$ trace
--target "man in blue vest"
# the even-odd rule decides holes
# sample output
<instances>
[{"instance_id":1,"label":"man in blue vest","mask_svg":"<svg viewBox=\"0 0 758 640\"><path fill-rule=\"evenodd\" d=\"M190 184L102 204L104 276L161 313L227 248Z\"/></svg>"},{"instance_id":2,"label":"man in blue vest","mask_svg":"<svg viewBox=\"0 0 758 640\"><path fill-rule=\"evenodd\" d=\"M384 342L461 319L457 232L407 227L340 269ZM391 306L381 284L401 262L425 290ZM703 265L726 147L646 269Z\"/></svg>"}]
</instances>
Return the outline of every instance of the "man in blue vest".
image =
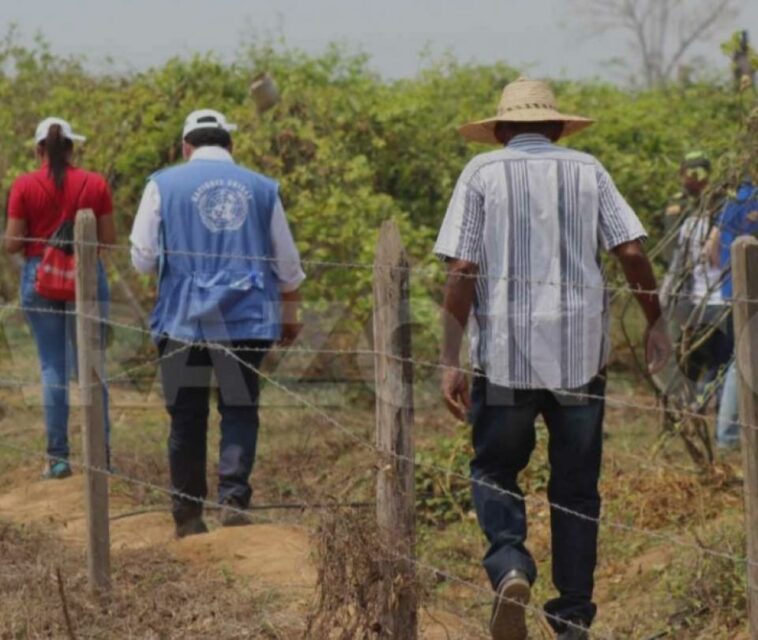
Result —
<instances>
[{"instance_id":1,"label":"man in blue vest","mask_svg":"<svg viewBox=\"0 0 758 640\"><path fill-rule=\"evenodd\" d=\"M183 130L183 155L187 162L154 174L148 182L131 232L132 262L140 273L158 272L158 294L150 325L161 355L161 371L166 406L171 419L169 454L174 519L178 537L207 532L201 509L207 495L206 472L207 429L212 372L218 384L218 409L221 416L221 438L219 456L219 501L224 505L219 519L223 526L250 524L246 513L252 494L249 480L255 457L259 421L258 412L259 381L257 370L272 343L289 344L298 336L298 290L305 277L278 192L277 182L239 166L233 161L231 133L237 129L220 113L209 109L190 113Z\"/></svg>"}]
</instances>

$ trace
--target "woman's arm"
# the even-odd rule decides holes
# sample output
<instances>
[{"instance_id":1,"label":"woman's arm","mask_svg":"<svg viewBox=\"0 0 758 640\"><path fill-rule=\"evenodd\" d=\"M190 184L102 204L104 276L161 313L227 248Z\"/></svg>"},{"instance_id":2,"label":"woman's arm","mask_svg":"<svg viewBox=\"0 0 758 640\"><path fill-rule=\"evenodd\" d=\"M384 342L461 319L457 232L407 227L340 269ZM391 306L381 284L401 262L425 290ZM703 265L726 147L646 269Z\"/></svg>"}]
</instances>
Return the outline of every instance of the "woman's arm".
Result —
<instances>
[{"instance_id":1,"label":"woman's arm","mask_svg":"<svg viewBox=\"0 0 758 640\"><path fill-rule=\"evenodd\" d=\"M98 243L102 246L114 245L116 242L116 231L114 219L112 213L107 215L102 215L97 217L97 231Z\"/></svg>"},{"instance_id":2,"label":"woman's arm","mask_svg":"<svg viewBox=\"0 0 758 640\"><path fill-rule=\"evenodd\" d=\"M8 253L13 254L17 253L23 250L26 243L27 228L26 219L12 218L9 217L7 222L6 233L4 241L5 248Z\"/></svg>"},{"instance_id":3,"label":"woman's arm","mask_svg":"<svg viewBox=\"0 0 758 640\"><path fill-rule=\"evenodd\" d=\"M99 204L94 207L96 215L98 244L102 247L116 244L116 229L113 214L113 202L111 190L109 185L105 178L99 174L95 174L101 183Z\"/></svg>"}]
</instances>

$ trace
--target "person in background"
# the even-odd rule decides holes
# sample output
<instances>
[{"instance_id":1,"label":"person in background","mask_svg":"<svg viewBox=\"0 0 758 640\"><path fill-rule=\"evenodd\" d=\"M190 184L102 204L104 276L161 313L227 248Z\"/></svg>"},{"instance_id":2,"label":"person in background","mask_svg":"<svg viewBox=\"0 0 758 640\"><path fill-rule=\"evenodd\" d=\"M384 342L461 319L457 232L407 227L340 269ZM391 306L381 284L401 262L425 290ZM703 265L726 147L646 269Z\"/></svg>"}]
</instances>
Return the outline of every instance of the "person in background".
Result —
<instances>
[{"instance_id":1,"label":"person in background","mask_svg":"<svg viewBox=\"0 0 758 640\"><path fill-rule=\"evenodd\" d=\"M717 382L732 358L734 346L729 304L725 302L722 292L723 270L720 265L714 265L709 255L708 241L716 222L703 206L689 215L680 228L675 263L683 265L683 272L680 276L688 279L688 284L681 292L683 299L679 301L689 312L680 318L682 335L680 348L686 356L683 360L684 372L688 380L696 385L698 397L694 409L700 411L704 409L702 399L710 384Z\"/></svg>"},{"instance_id":2,"label":"person in background","mask_svg":"<svg viewBox=\"0 0 758 640\"><path fill-rule=\"evenodd\" d=\"M131 232L132 264L142 273L158 272L158 293L150 327L162 357L161 368L166 407L170 416L169 461L173 498L173 513L177 537L204 533L203 502L207 496L206 465L207 433L212 372L219 386L218 409L221 416L221 438L218 463L220 520L223 527L250 524L247 513L252 493L249 481L255 458L258 433L259 368L271 343L289 344L299 335L298 290L305 277L274 180L235 164L231 133L237 129L221 113L212 110L200 110L188 115L182 134L184 164L154 174L147 184Z\"/></svg>"},{"instance_id":3,"label":"person in background","mask_svg":"<svg viewBox=\"0 0 758 640\"><path fill-rule=\"evenodd\" d=\"M713 164L703 151L693 151L686 154L680 166L680 172L681 190L672 197L665 210L664 219L664 236L667 240L662 251L662 255L667 265L671 265L679 234L675 232L676 228L701 208L702 197L708 185Z\"/></svg>"},{"instance_id":4,"label":"person in background","mask_svg":"<svg viewBox=\"0 0 758 640\"><path fill-rule=\"evenodd\" d=\"M736 239L743 235L758 235L758 189L751 180L745 180L740 185L734 197L726 205L708 241L708 252L712 265L718 267L724 274L721 294L725 300L731 304L734 296L731 272L731 248ZM734 360L727 371L721 396L716 429L717 446L722 449L731 449L739 447L741 435L738 412L738 365ZM739 341L739 336L734 337Z\"/></svg>"},{"instance_id":5,"label":"person in background","mask_svg":"<svg viewBox=\"0 0 758 640\"><path fill-rule=\"evenodd\" d=\"M92 209L96 217L98 243L103 246L114 245L116 238L111 192L104 177L72 165L73 144L86 138L74 133L70 124L59 118L48 118L39 123L35 135L38 170L20 176L12 185L8 201L5 247L9 253L23 253L25 258L21 279L20 300L37 347L40 362L48 457L44 478L61 479L71 475L68 434L69 402L68 380L76 369L75 324L71 315L71 303L47 298L37 292L35 285L46 241L53 236L66 216L73 218L79 209ZM97 290L102 317L108 318L109 290L103 263L98 261ZM109 435L108 396L106 388L104 401L106 433Z\"/></svg>"},{"instance_id":6,"label":"person in background","mask_svg":"<svg viewBox=\"0 0 758 640\"><path fill-rule=\"evenodd\" d=\"M527 535L526 506L517 480L535 448L535 419L542 414L548 428L551 472L548 491L551 508L553 582L560 595L545 605L548 621L561 640L586 640L596 612L593 596L600 501L598 482L600 476L606 364L608 353L608 301L599 257L603 249L618 259L647 319L646 346L651 371L661 370L672 352L657 295L653 269L641 246L646 232L602 165L591 156L554 144L561 138L585 129L593 121L559 112L549 85L522 77L505 88L497 117L464 126L460 132L470 141L499 145L501 149L475 157L460 176L433 251L447 262L448 276L444 299L442 392L449 410L457 419L471 422L475 455L471 463L473 497L479 522L490 543L483 563L496 594L490 626L494 640L522 640L527 637L525 610L536 575L536 564L525 545ZM471 394L458 357L471 310L471 353L475 374Z\"/></svg>"}]
</instances>

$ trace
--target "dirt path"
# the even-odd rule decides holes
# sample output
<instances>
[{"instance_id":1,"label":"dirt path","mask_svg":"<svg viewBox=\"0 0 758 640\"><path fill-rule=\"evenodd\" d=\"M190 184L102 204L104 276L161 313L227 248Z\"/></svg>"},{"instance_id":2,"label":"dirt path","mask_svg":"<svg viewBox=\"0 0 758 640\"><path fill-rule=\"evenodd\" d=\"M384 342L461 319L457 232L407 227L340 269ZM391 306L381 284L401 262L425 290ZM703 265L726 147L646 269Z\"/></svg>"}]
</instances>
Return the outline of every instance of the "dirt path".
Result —
<instances>
[{"instance_id":1,"label":"dirt path","mask_svg":"<svg viewBox=\"0 0 758 640\"><path fill-rule=\"evenodd\" d=\"M254 579L257 586L276 591L280 595L287 611L301 614L306 610L314 592L316 572L312 562L308 531L292 525L262 524L239 528L215 528L205 535L176 540L173 536L173 523L169 513L155 512L116 518L111 521L111 546L114 553L147 548L163 549L180 560ZM80 474L59 482L32 481L21 483L17 473L13 484L7 492L0 495L0 518L19 524L39 526L57 535L68 544L81 547L85 544L84 483ZM434 622L429 615L422 615L422 637L426 640L454 640L471 637L462 621L449 614L433 612ZM111 497L111 513L116 516L134 511L135 505L123 497ZM212 526L212 517L207 522Z\"/></svg>"}]
</instances>

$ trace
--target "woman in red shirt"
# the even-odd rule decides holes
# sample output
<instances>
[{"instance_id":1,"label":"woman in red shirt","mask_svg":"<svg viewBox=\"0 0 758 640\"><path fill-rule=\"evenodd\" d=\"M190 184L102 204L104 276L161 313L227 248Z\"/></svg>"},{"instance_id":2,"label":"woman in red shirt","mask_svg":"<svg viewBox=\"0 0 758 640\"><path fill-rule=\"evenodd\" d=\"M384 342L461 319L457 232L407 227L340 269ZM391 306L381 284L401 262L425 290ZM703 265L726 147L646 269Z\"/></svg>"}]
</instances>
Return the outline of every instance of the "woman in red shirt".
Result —
<instances>
[{"instance_id":1,"label":"woman in red shirt","mask_svg":"<svg viewBox=\"0 0 758 640\"><path fill-rule=\"evenodd\" d=\"M83 141L84 137L74 134L69 123L57 118L47 118L38 125L36 133L36 153L40 166L39 170L22 175L15 181L9 194L5 246L9 253L23 252L26 258L21 281L20 296L25 315L37 345L41 371L47 440L48 461L45 472L45 478L62 478L70 475L68 435L69 402L68 391L69 374L76 368L75 325L70 303L45 298L36 291L35 280L46 242L56 231L66 217L71 217L79 209L92 209L96 215L98 242L103 245L115 244L115 227L112 214L112 197L106 181L101 175L74 167L71 163L74 141ZM108 285L102 263L98 262L98 296L103 317L107 318L109 299ZM104 400L106 429L109 434L107 391Z\"/></svg>"}]
</instances>

